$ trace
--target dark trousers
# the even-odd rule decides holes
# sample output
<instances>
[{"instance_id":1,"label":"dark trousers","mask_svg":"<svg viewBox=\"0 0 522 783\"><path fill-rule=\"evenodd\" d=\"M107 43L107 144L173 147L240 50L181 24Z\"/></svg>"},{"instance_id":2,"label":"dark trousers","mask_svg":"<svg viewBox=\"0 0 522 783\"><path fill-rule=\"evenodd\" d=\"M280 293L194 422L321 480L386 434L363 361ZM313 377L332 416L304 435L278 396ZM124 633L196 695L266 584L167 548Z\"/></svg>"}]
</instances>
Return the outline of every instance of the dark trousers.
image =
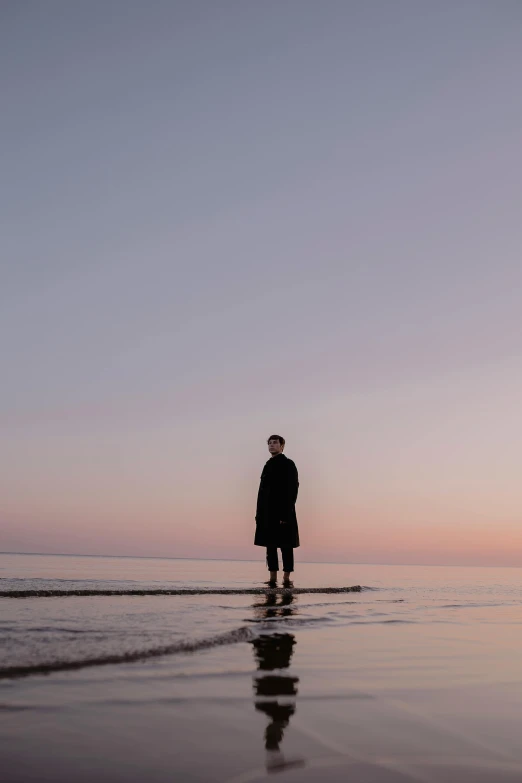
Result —
<instances>
[{"instance_id":1,"label":"dark trousers","mask_svg":"<svg viewBox=\"0 0 522 783\"><path fill-rule=\"evenodd\" d=\"M293 548L281 548L283 564L283 572L292 572L294 569L294 555ZM267 547L267 565L269 571L279 571L278 551L278 547Z\"/></svg>"}]
</instances>

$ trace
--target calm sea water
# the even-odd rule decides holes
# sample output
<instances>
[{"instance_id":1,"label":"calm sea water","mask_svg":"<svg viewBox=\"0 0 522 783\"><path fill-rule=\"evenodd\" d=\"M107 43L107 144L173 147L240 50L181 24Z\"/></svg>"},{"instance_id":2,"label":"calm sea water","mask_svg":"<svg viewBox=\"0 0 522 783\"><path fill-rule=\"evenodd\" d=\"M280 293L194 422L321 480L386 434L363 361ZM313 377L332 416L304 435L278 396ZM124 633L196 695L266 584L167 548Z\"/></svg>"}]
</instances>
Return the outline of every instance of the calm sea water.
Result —
<instances>
[{"instance_id":1,"label":"calm sea water","mask_svg":"<svg viewBox=\"0 0 522 783\"><path fill-rule=\"evenodd\" d=\"M519 729L522 718L522 573L516 569L414 567L297 563L295 586L301 589L339 588L340 592L269 591L262 585L267 576L264 563L159 559L0 555L0 771L4 783L137 783L145 780L157 783L264 783L276 772L281 783L345 783L522 783L522 754ZM361 592L341 592L351 585L361 585Z\"/></svg>"},{"instance_id":2,"label":"calm sea water","mask_svg":"<svg viewBox=\"0 0 522 783\"><path fill-rule=\"evenodd\" d=\"M361 593L321 593L254 596L241 591L262 587L267 575L263 562L2 554L0 558L0 662L1 675L37 672L44 666L58 670L73 665L92 666L185 652L195 652L214 646L248 641L260 634L313 630L318 640L335 629L350 628L353 641L362 634L354 630L359 626L414 625L429 635L442 624L463 630L487 625L519 623L522 604L522 575L518 569L322 564L298 564L295 579L296 588L340 588L361 584ZM200 590L196 595L130 595L126 592L175 590ZM66 595L76 590L96 591L96 596ZM212 590L228 588L232 594L212 594ZM111 591L120 591L122 595L105 595ZM6 597L22 593L26 598ZM41 596L42 591L60 595Z\"/></svg>"}]
</instances>

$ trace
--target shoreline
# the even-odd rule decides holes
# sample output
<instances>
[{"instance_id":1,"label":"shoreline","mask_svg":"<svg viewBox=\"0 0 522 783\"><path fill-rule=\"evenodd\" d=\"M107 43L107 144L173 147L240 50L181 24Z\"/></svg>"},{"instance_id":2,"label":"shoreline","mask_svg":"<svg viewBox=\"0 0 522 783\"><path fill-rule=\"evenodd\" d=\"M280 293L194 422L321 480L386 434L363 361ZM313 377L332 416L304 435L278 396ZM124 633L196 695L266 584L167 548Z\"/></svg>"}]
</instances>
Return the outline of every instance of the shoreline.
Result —
<instances>
[{"instance_id":1,"label":"shoreline","mask_svg":"<svg viewBox=\"0 0 522 783\"><path fill-rule=\"evenodd\" d=\"M406 661L406 651L416 637L414 627L405 633L398 626L353 632L348 629L306 630L257 636L244 644L210 649L196 656L184 655L77 672L67 672L2 684L1 738L4 783L36 783L42 779L60 783L93 783L137 783L144 779L160 783L182 780L191 783L262 783L277 772L281 783L338 783L350 779L363 783L519 783L522 778L522 760L517 717L522 709L522 681L484 683L480 670L466 683L463 660L449 676L431 669L437 658L422 660L421 650L429 648L422 640Z\"/></svg>"},{"instance_id":2,"label":"shoreline","mask_svg":"<svg viewBox=\"0 0 522 783\"><path fill-rule=\"evenodd\" d=\"M365 590L375 589L357 585L345 587L298 588L292 587L240 588L212 588L206 589L190 588L168 589L164 588L152 589L123 589L119 590L101 589L69 589L37 590L33 589L23 590L0 591L0 598L68 597L81 596L155 596L170 595L174 596L237 595L263 595L332 594L359 593Z\"/></svg>"}]
</instances>

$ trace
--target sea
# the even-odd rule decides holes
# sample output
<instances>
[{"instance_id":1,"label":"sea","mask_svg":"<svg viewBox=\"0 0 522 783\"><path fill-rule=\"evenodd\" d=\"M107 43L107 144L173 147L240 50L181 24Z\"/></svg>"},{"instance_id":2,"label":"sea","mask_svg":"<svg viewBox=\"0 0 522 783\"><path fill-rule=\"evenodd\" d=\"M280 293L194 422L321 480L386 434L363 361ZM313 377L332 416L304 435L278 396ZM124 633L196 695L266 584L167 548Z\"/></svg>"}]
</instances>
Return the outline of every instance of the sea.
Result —
<instances>
[{"instance_id":1,"label":"sea","mask_svg":"<svg viewBox=\"0 0 522 783\"><path fill-rule=\"evenodd\" d=\"M331 781L451 783L522 783L522 757L519 729L522 713L522 571L514 568L415 566L297 562L293 589L268 588L265 562L58 555L0 554L0 767L3 783L50 781L212 781L235 783L263 780L277 772L281 783L312 780Z\"/></svg>"}]
</instances>

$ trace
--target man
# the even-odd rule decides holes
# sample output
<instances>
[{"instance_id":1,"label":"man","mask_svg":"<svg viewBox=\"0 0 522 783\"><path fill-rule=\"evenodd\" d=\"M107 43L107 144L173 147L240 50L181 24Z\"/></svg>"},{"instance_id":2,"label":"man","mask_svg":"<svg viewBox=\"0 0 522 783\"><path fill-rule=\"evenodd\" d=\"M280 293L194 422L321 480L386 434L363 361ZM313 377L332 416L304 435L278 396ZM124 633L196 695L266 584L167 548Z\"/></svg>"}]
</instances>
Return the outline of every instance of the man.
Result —
<instances>
[{"instance_id":1,"label":"man","mask_svg":"<svg viewBox=\"0 0 522 783\"><path fill-rule=\"evenodd\" d=\"M275 586L279 569L278 548L282 551L284 578L284 586L291 586L290 575L294 569L294 556L293 549L299 547L299 534L295 508L299 485L297 468L294 463L283 454L285 439L278 435L272 435L268 440L268 449L271 456L263 468L257 500L255 545L266 547L268 569L270 573L269 586Z\"/></svg>"}]
</instances>

